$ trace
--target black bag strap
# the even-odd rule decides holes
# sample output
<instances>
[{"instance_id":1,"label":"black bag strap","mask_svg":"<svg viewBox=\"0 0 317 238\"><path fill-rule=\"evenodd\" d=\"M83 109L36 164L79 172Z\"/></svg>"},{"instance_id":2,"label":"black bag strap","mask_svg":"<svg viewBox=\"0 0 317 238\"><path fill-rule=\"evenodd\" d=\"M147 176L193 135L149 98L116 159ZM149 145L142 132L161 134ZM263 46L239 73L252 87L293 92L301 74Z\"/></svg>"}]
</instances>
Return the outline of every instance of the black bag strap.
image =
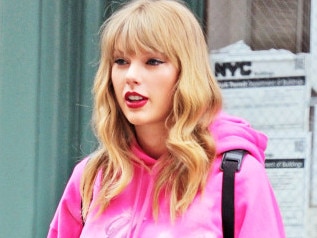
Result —
<instances>
[{"instance_id":1,"label":"black bag strap","mask_svg":"<svg viewBox=\"0 0 317 238\"><path fill-rule=\"evenodd\" d=\"M241 167L242 160L246 152L245 150L233 150L224 152L222 160L221 168L223 171L222 197L222 214L223 238L234 238L234 183L235 173L239 171Z\"/></svg>"}]
</instances>

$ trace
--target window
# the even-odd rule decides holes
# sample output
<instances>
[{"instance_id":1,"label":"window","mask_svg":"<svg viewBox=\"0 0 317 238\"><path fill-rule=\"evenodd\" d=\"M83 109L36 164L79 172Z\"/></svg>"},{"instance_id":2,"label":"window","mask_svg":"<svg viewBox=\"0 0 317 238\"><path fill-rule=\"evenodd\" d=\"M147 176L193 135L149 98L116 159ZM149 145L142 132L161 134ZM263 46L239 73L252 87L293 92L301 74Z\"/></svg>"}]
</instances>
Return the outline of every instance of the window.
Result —
<instances>
[{"instance_id":1,"label":"window","mask_svg":"<svg viewBox=\"0 0 317 238\"><path fill-rule=\"evenodd\" d=\"M233 43L237 41L242 40L254 50L261 50L274 48L277 49L285 49L295 53L300 52L309 52L310 6L310 0L224 0L220 1L216 0L210 0L208 8L208 43L211 50L220 48Z\"/></svg>"}]
</instances>

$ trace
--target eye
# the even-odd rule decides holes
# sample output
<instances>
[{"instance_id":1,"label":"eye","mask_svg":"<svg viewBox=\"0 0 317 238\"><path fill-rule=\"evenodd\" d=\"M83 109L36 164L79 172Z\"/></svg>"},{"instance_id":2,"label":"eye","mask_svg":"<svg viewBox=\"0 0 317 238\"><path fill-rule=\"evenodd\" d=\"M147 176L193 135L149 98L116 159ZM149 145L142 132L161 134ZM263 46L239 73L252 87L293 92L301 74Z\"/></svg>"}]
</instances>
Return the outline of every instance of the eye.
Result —
<instances>
[{"instance_id":1,"label":"eye","mask_svg":"<svg viewBox=\"0 0 317 238\"><path fill-rule=\"evenodd\" d=\"M114 63L119 65L123 65L127 64L127 61L126 60L122 58L117 58L119 59L115 59L114 62Z\"/></svg>"},{"instance_id":2,"label":"eye","mask_svg":"<svg viewBox=\"0 0 317 238\"><path fill-rule=\"evenodd\" d=\"M158 59L152 58L150 59L145 63L149 65L155 65L153 66L158 65L164 63L163 61Z\"/></svg>"}]
</instances>

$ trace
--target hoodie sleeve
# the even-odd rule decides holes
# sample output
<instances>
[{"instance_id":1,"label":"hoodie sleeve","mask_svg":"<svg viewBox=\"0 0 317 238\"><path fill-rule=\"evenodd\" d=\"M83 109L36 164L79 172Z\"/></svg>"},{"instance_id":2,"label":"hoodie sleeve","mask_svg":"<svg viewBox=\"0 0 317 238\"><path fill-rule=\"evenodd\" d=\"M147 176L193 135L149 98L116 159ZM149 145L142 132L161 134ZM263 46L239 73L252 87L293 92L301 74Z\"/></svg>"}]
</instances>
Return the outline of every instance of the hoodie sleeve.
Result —
<instances>
[{"instance_id":1,"label":"hoodie sleeve","mask_svg":"<svg viewBox=\"0 0 317 238\"><path fill-rule=\"evenodd\" d=\"M83 170L86 163L86 159L78 164L75 168L67 184L54 216L49 229L47 238L76 238L80 237L81 231L83 226L81 214L81 206L80 183L81 175Z\"/></svg>"},{"instance_id":2,"label":"hoodie sleeve","mask_svg":"<svg viewBox=\"0 0 317 238\"><path fill-rule=\"evenodd\" d=\"M284 238L285 236L284 226L282 220L281 214L273 191L265 170L264 166L250 155L246 155L244 159L241 171L236 173L235 180L236 180L235 185L235 225L238 229L235 230L235 237L244 238L254 237L261 238L274 238L272 237Z\"/></svg>"}]
</instances>

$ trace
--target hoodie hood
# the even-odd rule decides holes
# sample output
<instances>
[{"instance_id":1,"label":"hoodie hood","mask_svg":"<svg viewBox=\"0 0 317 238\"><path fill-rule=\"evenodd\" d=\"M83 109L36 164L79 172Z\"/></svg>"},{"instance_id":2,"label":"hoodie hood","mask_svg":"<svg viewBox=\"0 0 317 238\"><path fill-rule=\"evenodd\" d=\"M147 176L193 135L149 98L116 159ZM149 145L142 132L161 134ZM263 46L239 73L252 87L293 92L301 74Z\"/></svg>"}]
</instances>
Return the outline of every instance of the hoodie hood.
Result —
<instances>
[{"instance_id":1,"label":"hoodie hood","mask_svg":"<svg viewBox=\"0 0 317 238\"><path fill-rule=\"evenodd\" d=\"M225 152L230 150L241 149L245 150L255 158L262 164L264 164L265 158L264 152L266 148L267 144L267 137L263 133L256 130L252 128L248 122L240 118L228 115L222 112L221 112L215 119L209 128L211 133L215 140L216 146L216 150L217 156L221 155Z\"/></svg>"},{"instance_id":2,"label":"hoodie hood","mask_svg":"<svg viewBox=\"0 0 317 238\"><path fill-rule=\"evenodd\" d=\"M210 132L214 139L216 144L216 152L217 156L221 156L225 152L230 150L241 149L245 150L262 164L264 164L265 158L264 152L267 146L267 136L263 133L252 128L250 124L245 120L241 118L229 115L221 111L216 117L209 127ZM153 166L157 161L146 154L140 147L137 143L133 143L132 148L133 153L137 155L147 166Z\"/></svg>"}]
</instances>

